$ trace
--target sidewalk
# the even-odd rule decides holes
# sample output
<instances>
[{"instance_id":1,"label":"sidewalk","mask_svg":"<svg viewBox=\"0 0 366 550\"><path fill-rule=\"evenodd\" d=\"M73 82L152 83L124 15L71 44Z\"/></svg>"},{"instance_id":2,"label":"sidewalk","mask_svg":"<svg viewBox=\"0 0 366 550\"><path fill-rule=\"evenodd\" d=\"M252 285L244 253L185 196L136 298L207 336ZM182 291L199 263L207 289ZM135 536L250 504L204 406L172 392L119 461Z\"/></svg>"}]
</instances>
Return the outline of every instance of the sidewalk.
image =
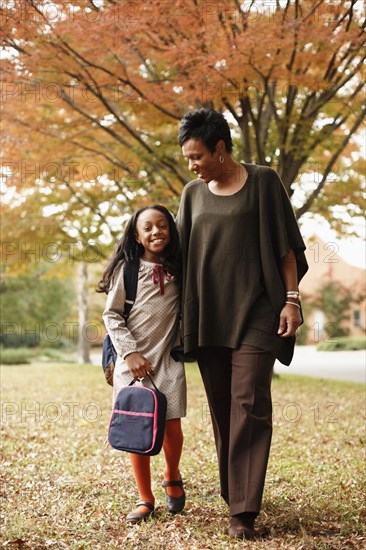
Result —
<instances>
[{"instance_id":1,"label":"sidewalk","mask_svg":"<svg viewBox=\"0 0 366 550\"><path fill-rule=\"evenodd\" d=\"M351 381L366 384L366 350L329 352L317 351L315 346L296 346L293 360L290 366L285 366L276 361L274 369L276 373L297 374L320 378Z\"/></svg>"}]
</instances>

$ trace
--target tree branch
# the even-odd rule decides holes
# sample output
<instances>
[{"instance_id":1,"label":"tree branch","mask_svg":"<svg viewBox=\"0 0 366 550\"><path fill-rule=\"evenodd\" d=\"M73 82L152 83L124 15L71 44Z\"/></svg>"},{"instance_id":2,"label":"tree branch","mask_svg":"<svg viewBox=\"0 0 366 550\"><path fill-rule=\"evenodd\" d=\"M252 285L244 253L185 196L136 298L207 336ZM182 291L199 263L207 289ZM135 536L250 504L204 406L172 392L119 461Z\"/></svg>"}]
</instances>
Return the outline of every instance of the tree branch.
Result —
<instances>
[{"instance_id":1,"label":"tree branch","mask_svg":"<svg viewBox=\"0 0 366 550\"><path fill-rule=\"evenodd\" d=\"M101 71L116 79L116 80L122 84L130 86L140 97L148 102L159 111L174 119L178 120L181 118L163 107L159 106L154 100L151 100L130 80L121 79L120 76L99 65L88 60L74 49L60 37L59 38L66 49L74 55L74 60L78 59L79 66L85 69L85 66L89 66ZM56 48L61 47L55 43L52 44Z\"/></svg>"},{"instance_id":2,"label":"tree branch","mask_svg":"<svg viewBox=\"0 0 366 550\"><path fill-rule=\"evenodd\" d=\"M360 113L355 122L350 130L348 135L345 136L337 150L333 154L322 176L322 178L315 190L312 192L305 202L300 208L296 210L296 215L299 219L303 214L309 210L313 203L316 198L322 190L326 182L328 176L339 157L342 152L350 140L352 136L357 130L361 124L366 115L366 109L363 109Z\"/></svg>"},{"instance_id":3,"label":"tree branch","mask_svg":"<svg viewBox=\"0 0 366 550\"><path fill-rule=\"evenodd\" d=\"M306 15L302 18L302 22L305 22L308 18L312 16L315 11L324 3L324 0L319 0L317 4L314 5Z\"/></svg>"}]
</instances>

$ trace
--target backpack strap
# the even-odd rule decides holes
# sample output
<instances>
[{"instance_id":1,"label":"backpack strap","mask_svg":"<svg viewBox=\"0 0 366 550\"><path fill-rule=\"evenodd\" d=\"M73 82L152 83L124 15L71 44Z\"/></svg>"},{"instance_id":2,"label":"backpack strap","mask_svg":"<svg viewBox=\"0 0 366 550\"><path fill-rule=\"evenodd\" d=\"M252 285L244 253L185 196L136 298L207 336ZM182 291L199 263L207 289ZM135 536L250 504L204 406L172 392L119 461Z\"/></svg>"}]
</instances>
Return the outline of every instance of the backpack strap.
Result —
<instances>
[{"instance_id":1,"label":"backpack strap","mask_svg":"<svg viewBox=\"0 0 366 550\"><path fill-rule=\"evenodd\" d=\"M127 321L136 298L138 278L138 268L136 271L129 262L125 262L124 267L124 284L126 295L124 310L122 316L127 324Z\"/></svg>"}]
</instances>

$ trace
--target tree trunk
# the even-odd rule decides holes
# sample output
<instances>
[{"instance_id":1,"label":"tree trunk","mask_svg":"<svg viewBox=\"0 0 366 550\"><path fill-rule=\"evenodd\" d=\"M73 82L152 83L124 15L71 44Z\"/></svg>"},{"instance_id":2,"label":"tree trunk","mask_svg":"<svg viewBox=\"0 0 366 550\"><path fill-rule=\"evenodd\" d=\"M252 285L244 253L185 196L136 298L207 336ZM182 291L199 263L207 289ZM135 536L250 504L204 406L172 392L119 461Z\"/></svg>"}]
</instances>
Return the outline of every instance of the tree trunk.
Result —
<instances>
[{"instance_id":1,"label":"tree trunk","mask_svg":"<svg viewBox=\"0 0 366 550\"><path fill-rule=\"evenodd\" d=\"M79 317L78 340L78 363L83 364L90 363L90 343L87 336L88 310L88 294L87 281L88 279L87 262L80 262L79 269L79 278L78 301Z\"/></svg>"}]
</instances>

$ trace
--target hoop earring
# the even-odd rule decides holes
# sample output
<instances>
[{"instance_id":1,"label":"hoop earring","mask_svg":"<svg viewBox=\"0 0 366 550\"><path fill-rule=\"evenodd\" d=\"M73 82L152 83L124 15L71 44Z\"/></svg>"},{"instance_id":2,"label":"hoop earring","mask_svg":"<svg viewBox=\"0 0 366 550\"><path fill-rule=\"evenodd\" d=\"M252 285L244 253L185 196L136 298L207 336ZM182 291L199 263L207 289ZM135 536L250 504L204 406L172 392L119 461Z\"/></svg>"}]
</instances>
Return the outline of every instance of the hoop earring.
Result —
<instances>
[{"instance_id":1,"label":"hoop earring","mask_svg":"<svg viewBox=\"0 0 366 550\"><path fill-rule=\"evenodd\" d=\"M223 164L225 159L224 158L221 154L219 157L219 161L222 165Z\"/></svg>"}]
</instances>

